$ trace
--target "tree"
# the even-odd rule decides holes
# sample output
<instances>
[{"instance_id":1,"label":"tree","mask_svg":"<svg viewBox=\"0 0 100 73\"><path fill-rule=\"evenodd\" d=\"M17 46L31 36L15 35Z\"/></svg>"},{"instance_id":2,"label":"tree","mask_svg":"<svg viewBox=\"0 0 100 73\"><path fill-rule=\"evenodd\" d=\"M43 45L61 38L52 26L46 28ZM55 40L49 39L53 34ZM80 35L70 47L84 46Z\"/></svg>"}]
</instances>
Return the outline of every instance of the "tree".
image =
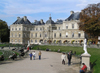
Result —
<instances>
[{"instance_id":1,"label":"tree","mask_svg":"<svg viewBox=\"0 0 100 73\"><path fill-rule=\"evenodd\" d=\"M79 29L85 31L86 34L88 34L89 38L96 41L97 44L98 36L100 36L100 3L97 4L91 4L89 5L81 11L80 16L80 18Z\"/></svg>"},{"instance_id":2,"label":"tree","mask_svg":"<svg viewBox=\"0 0 100 73\"><path fill-rule=\"evenodd\" d=\"M6 22L0 19L0 42L1 42L3 38L4 40L4 37L8 35L8 27ZM5 37L5 39L6 39L6 38Z\"/></svg>"}]
</instances>

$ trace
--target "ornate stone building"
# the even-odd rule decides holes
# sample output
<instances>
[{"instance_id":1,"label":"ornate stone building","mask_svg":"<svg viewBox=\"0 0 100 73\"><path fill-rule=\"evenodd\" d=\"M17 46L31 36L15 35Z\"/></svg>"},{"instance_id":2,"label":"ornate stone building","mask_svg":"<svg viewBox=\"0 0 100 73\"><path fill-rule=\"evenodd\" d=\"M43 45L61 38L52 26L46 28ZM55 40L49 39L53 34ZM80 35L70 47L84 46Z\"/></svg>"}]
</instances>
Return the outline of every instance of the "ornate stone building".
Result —
<instances>
[{"instance_id":1,"label":"ornate stone building","mask_svg":"<svg viewBox=\"0 0 100 73\"><path fill-rule=\"evenodd\" d=\"M39 21L35 20L34 23L32 23L28 20L26 16L22 17L24 18L17 17L17 19L10 27L10 43L17 44L27 44L29 40L30 44L31 44L48 43L46 42L59 43L57 42L61 43L65 43L66 42L71 43L71 41L80 42L78 41L84 40L84 35L85 35L83 31L80 31L77 23L80 22L79 17L80 17L80 13L79 12L73 13L75 12L71 11L71 14L67 19L63 20L57 20L55 23L50 16L49 18L50 19L46 21L46 23L44 23L44 21L42 19Z\"/></svg>"}]
</instances>

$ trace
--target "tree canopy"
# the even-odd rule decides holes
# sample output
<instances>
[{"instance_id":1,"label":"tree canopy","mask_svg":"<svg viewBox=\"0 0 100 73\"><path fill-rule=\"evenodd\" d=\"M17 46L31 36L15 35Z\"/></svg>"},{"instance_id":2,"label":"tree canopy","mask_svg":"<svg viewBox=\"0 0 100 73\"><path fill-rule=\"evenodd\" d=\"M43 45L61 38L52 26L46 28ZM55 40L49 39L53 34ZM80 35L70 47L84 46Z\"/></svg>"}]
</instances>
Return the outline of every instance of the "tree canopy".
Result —
<instances>
[{"instance_id":1,"label":"tree canopy","mask_svg":"<svg viewBox=\"0 0 100 73\"><path fill-rule=\"evenodd\" d=\"M8 27L6 22L0 19L0 39L1 41L4 37L8 35ZM8 37L4 38L6 39Z\"/></svg>"},{"instance_id":2,"label":"tree canopy","mask_svg":"<svg viewBox=\"0 0 100 73\"><path fill-rule=\"evenodd\" d=\"M98 36L100 36L100 3L96 4L91 4L89 5L81 11L80 16L80 18L79 29L85 31L85 33L87 33L89 37L89 38L97 40Z\"/></svg>"}]
</instances>

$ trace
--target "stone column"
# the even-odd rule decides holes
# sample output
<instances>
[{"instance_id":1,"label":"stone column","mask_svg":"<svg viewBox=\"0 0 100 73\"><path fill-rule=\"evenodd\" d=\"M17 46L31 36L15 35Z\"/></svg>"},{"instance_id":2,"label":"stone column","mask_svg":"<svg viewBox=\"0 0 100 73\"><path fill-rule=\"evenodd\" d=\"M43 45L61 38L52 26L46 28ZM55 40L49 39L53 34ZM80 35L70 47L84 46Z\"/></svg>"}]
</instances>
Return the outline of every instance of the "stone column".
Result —
<instances>
[{"instance_id":1,"label":"stone column","mask_svg":"<svg viewBox=\"0 0 100 73\"><path fill-rule=\"evenodd\" d=\"M82 59L82 63L85 63L86 67L87 65L87 70L90 70L90 57L91 55L87 53L88 54L83 54L81 55Z\"/></svg>"}]
</instances>

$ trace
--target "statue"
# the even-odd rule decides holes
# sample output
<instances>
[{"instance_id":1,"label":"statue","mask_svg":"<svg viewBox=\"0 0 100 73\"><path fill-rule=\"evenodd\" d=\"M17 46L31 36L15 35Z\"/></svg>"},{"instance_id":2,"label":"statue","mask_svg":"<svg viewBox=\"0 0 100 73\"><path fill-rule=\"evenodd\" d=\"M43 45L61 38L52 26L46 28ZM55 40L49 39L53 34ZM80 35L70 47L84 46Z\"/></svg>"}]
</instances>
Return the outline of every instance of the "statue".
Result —
<instances>
[{"instance_id":1,"label":"statue","mask_svg":"<svg viewBox=\"0 0 100 73\"><path fill-rule=\"evenodd\" d=\"M27 47L31 46L30 45L29 40L28 43Z\"/></svg>"},{"instance_id":2,"label":"statue","mask_svg":"<svg viewBox=\"0 0 100 73\"><path fill-rule=\"evenodd\" d=\"M83 54L88 54L87 49L87 41L88 40L84 39L84 49L83 49L85 53Z\"/></svg>"}]
</instances>

